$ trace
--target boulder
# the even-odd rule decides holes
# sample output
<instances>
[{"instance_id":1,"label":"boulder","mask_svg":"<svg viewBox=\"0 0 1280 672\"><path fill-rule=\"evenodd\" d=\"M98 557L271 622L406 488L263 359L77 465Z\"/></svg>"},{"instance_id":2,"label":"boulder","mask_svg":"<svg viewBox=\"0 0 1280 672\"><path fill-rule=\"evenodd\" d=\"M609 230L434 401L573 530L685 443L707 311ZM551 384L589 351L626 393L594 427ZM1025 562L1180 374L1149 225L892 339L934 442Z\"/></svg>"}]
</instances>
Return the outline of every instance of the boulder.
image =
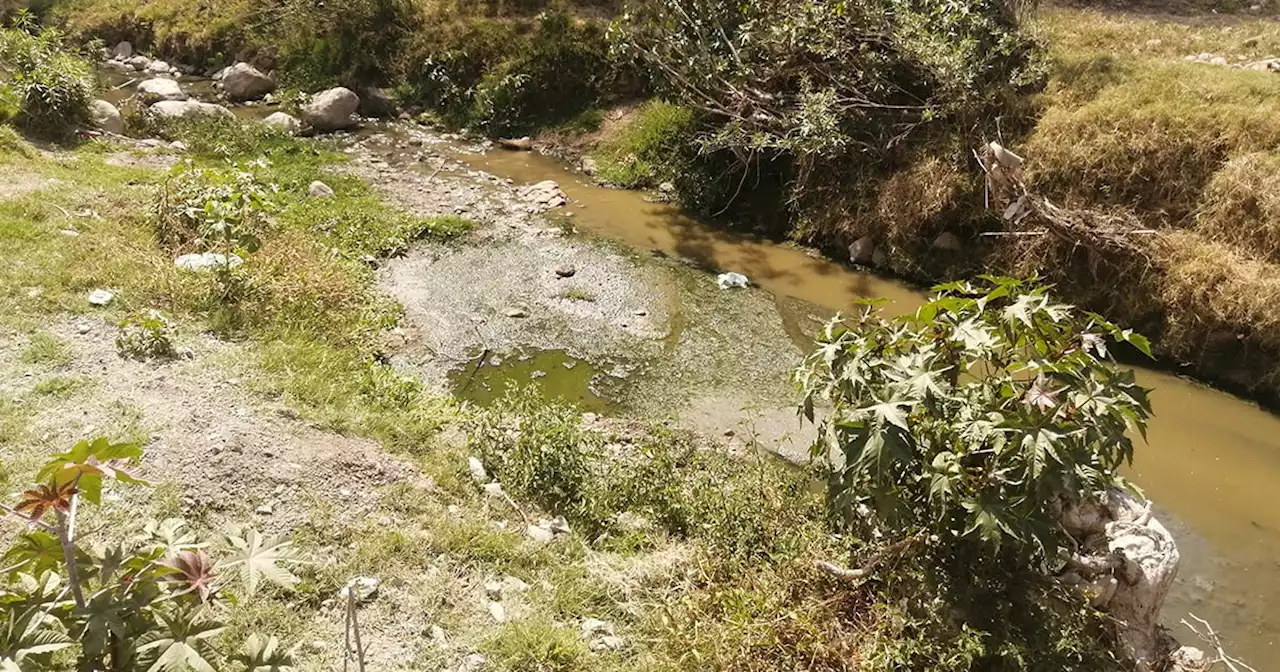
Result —
<instances>
[{"instance_id":1,"label":"boulder","mask_svg":"<svg viewBox=\"0 0 1280 672\"><path fill-rule=\"evenodd\" d=\"M175 80L164 78L153 78L144 81L137 86L136 95L145 103L150 103L158 101L183 101L187 99L187 95Z\"/></svg>"},{"instance_id":2,"label":"boulder","mask_svg":"<svg viewBox=\"0 0 1280 672\"><path fill-rule=\"evenodd\" d=\"M126 60L126 62L137 71L142 71L146 70L150 63L150 59L141 55L135 55Z\"/></svg>"},{"instance_id":3,"label":"boulder","mask_svg":"<svg viewBox=\"0 0 1280 672\"><path fill-rule=\"evenodd\" d=\"M262 123L267 126L277 128L291 135L297 133L301 127L301 122L293 116L283 112L275 112L263 119Z\"/></svg>"},{"instance_id":4,"label":"boulder","mask_svg":"<svg viewBox=\"0 0 1280 672\"><path fill-rule=\"evenodd\" d=\"M115 47L112 53L115 59L123 61L133 57L133 45L128 41L120 41Z\"/></svg>"},{"instance_id":5,"label":"boulder","mask_svg":"<svg viewBox=\"0 0 1280 672\"><path fill-rule=\"evenodd\" d=\"M598 162L594 158L587 156L581 159L580 165L582 172L590 176L594 176L599 170Z\"/></svg>"},{"instance_id":6,"label":"boulder","mask_svg":"<svg viewBox=\"0 0 1280 672\"><path fill-rule=\"evenodd\" d=\"M159 74L166 74L174 72L174 69L165 61L157 59L150 62L146 68L147 71Z\"/></svg>"},{"instance_id":7,"label":"boulder","mask_svg":"<svg viewBox=\"0 0 1280 672\"><path fill-rule=\"evenodd\" d=\"M518 192L519 197L523 200L527 201L537 208L542 209L559 207L567 204L567 198L556 182L547 180L521 188Z\"/></svg>"},{"instance_id":8,"label":"boulder","mask_svg":"<svg viewBox=\"0 0 1280 672\"><path fill-rule=\"evenodd\" d=\"M174 100L157 102L148 108L149 113L165 118L189 118L205 116L229 119L235 119L234 114L228 109L220 105L190 100Z\"/></svg>"},{"instance_id":9,"label":"boulder","mask_svg":"<svg viewBox=\"0 0 1280 672\"><path fill-rule=\"evenodd\" d=\"M302 121L321 131L349 128L354 122L353 116L359 107L360 99L354 92L343 87L338 87L315 94L309 103L302 108Z\"/></svg>"},{"instance_id":10,"label":"boulder","mask_svg":"<svg viewBox=\"0 0 1280 672\"><path fill-rule=\"evenodd\" d=\"M334 190L329 186L323 182L317 180L310 183L308 190L308 196L315 198L332 198L335 194Z\"/></svg>"},{"instance_id":11,"label":"boulder","mask_svg":"<svg viewBox=\"0 0 1280 672\"><path fill-rule=\"evenodd\" d=\"M873 267L885 269L889 263L889 256L881 247L877 247L872 254L871 263Z\"/></svg>"},{"instance_id":12,"label":"boulder","mask_svg":"<svg viewBox=\"0 0 1280 672\"><path fill-rule=\"evenodd\" d=\"M236 64L224 72L221 81L223 90L231 101L240 101L257 99L275 90L276 84L274 80L247 63L242 62Z\"/></svg>"},{"instance_id":13,"label":"boulder","mask_svg":"<svg viewBox=\"0 0 1280 672\"><path fill-rule=\"evenodd\" d=\"M866 265L872 262L875 250L874 240L869 236L863 236L850 245L848 249L851 262L861 265Z\"/></svg>"},{"instance_id":14,"label":"boulder","mask_svg":"<svg viewBox=\"0 0 1280 672\"><path fill-rule=\"evenodd\" d=\"M358 113L363 116L382 119L395 117L398 111L397 106L390 96L382 89L378 87L368 87L360 90L359 95Z\"/></svg>"},{"instance_id":15,"label":"boulder","mask_svg":"<svg viewBox=\"0 0 1280 672\"><path fill-rule=\"evenodd\" d=\"M120 112L114 105L107 101L98 99L91 102L89 106L89 115L94 126L109 133L120 135L124 133L124 123Z\"/></svg>"}]
</instances>

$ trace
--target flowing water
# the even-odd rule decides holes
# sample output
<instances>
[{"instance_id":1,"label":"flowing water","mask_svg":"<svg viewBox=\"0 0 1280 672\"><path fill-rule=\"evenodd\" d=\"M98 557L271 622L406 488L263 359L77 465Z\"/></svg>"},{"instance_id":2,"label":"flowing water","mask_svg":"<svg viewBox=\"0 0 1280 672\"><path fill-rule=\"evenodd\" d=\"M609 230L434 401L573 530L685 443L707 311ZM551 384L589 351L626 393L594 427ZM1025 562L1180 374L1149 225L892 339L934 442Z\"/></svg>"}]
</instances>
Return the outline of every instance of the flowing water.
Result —
<instances>
[{"instance_id":1,"label":"flowing water","mask_svg":"<svg viewBox=\"0 0 1280 672\"><path fill-rule=\"evenodd\" d=\"M1189 611L1209 620L1231 641L1231 650L1265 671L1280 652L1280 417L1238 398L1159 371L1138 369L1138 382L1151 389L1155 415L1149 429L1149 444L1139 447L1131 476L1157 504L1158 512L1176 535L1183 557L1178 582L1164 612L1168 625L1186 643L1194 637L1177 623ZM520 183L554 179L571 200L577 228L640 249L692 260L702 267L740 272L767 291L806 302L830 313L847 308L857 298L887 298L889 312L906 313L920 304L924 294L903 284L844 266L797 248L701 223L668 204L652 202L639 192L600 188L551 158L528 152L497 151L465 158L469 165ZM780 308L775 319L791 324L795 316ZM809 333L806 328L788 324L788 330Z\"/></svg>"}]
</instances>

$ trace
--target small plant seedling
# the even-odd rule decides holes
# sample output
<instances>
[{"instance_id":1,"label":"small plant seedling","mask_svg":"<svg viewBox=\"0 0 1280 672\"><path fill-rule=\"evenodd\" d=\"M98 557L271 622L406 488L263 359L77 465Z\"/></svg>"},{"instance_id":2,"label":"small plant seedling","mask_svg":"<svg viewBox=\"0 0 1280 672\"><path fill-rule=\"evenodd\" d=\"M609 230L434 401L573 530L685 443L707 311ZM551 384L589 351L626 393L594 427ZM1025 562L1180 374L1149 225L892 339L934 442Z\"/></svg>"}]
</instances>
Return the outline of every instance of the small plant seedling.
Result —
<instances>
[{"instance_id":1,"label":"small plant seedling","mask_svg":"<svg viewBox=\"0 0 1280 672\"><path fill-rule=\"evenodd\" d=\"M118 351L122 357L138 359L168 358L174 356L176 352L173 341L175 333L171 321L160 311L152 309L131 313L119 323L118 332L115 342Z\"/></svg>"}]
</instances>

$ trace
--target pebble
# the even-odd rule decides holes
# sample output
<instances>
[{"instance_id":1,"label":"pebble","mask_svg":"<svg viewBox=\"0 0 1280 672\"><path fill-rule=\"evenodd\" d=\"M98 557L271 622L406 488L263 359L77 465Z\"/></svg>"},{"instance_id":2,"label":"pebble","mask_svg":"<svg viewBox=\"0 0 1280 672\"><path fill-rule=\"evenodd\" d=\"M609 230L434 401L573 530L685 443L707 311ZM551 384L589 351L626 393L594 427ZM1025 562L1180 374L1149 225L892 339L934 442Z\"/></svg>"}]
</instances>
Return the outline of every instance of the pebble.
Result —
<instances>
[{"instance_id":1,"label":"pebble","mask_svg":"<svg viewBox=\"0 0 1280 672\"><path fill-rule=\"evenodd\" d=\"M563 278L568 278L574 276L576 273L576 268L571 265L562 265L557 267L553 270L557 276Z\"/></svg>"},{"instance_id":2,"label":"pebble","mask_svg":"<svg viewBox=\"0 0 1280 672\"><path fill-rule=\"evenodd\" d=\"M264 504L255 508L255 513L262 515L273 515L273 507L269 504Z\"/></svg>"},{"instance_id":3,"label":"pebble","mask_svg":"<svg viewBox=\"0 0 1280 672\"><path fill-rule=\"evenodd\" d=\"M487 609L492 619L497 623L504 623L507 619L505 608L501 603L490 601L487 606Z\"/></svg>"},{"instance_id":4,"label":"pebble","mask_svg":"<svg viewBox=\"0 0 1280 672\"><path fill-rule=\"evenodd\" d=\"M523 318L528 317L528 311L523 308L517 307L509 307L504 312L505 316L512 318Z\"/></svg>"},{"instance_id":5,"label":"pebble","mask_svg":"<svg viewBox=\"0 0 1280 672\"><path fill-rule=\"evenodd\" d=\"M536 525L529 525L526 531L527 536L532 540L539 543L547 543L554 540L555 535L551 530L540 527Z\"/></svg>"}]
</instances>

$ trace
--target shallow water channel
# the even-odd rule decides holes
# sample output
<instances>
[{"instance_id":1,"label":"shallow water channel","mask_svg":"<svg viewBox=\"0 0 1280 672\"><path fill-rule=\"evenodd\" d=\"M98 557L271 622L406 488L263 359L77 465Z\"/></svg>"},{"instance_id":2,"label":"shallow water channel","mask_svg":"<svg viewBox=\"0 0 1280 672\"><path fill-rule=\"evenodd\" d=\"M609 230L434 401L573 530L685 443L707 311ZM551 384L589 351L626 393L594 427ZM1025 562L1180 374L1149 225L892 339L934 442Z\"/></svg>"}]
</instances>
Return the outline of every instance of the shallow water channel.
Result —
<instances>
[{"instance_id":1,"label":"shallow water channel","mask_svg":"<svg viewBox=\"0 0 1280 672\"><path fill-rule=\"evenodd\" d=\"M1167 625L1188 644L1194 636L1177 622L1189 611L1209 620L1231 641L1231 649L1263 671L1280 658L1280 417L1238 398L1163 372L1138 369L1139 383L1151 388L1155 415L1149 430L1149 444L1140 446L1131 476L1157 504L1158 511L1177 537L1183 558L1176 588L1164 611ZM917 307L924 294L901 283L855 270L799 249L700 223L667 204L650 202L643 193L598 187L552 158L528 152L495 151L483 156L464 157L471 166L520 183L554 179L570 199L576 228L638 249L690 260L703 268L738 271L770 293L803 301L825 315L844 309L856 298L888 298L887 311L904 313ZM775 318L792 334L812 325L797 324L796 313L779 301Z\"/></svg>"},{"instance_id":2,"label":"shallow water channel","mask_svg":"<svg viewBox=\"0 0 1280 672\"><path fill-rule=\"evenodd\" d=\"M886 298L888 312L905 313L919 305L924 295L917 289L836 263L791 246L704 224L639 192L603 188L554 159L530 152L492 151L485 154L455 154L472 168L524 184L554 179L568 196L571 227L636 254L678 261L681 273L639 275L685 288L655 288L652 294L683 297L651 308L664 315L669 328L660 345L667 380L696 372L720 345L735 350L736 361L755 359L760 364L739 372L732 385L741 392L733 411L795 419L779 400L777 390L786 388L786 370L809 346L818 322L860 298ZM1164 611L1166 623L1183 642L1194 643L1192 634L1177 623L1190 611L1211 621L1228 641L1229 650L1264 671L1280 660L1280 418L1244 400L1165 373L1139 368L1139 383L1151 388L1155 415L1149 429L1149 444L1139 447L1131 476L1157 504L1157 513L1177 537L1183 560L1174 592ZM507 382L533 383L587 411L611 412L626 406L635 381L611 372L630 368L627 362L594 360L566 349L539 347L492 352L481 346L452 371L448 381L458 395L483 405L499 397ZM774 297L771 301L714 289L713 271L737 271ZM132 94L130 77L103 72L103 88L114 102ZM182 85L197 97L212 97L212 84L205 78L183 77ZM703 324L698 315L739 310L734 322ZM274 109L269 105L232 108L241 118L260 118ZM717 427L722 409L710 409L704 428ZM399 170L424 170L387 155L388 162ZM404 128L378 127L375 132L402 135ZM739 328L744 324L765 325L759 330ZM794 352L776 352L790 344Z\"/></svg>"}]
</instances>

